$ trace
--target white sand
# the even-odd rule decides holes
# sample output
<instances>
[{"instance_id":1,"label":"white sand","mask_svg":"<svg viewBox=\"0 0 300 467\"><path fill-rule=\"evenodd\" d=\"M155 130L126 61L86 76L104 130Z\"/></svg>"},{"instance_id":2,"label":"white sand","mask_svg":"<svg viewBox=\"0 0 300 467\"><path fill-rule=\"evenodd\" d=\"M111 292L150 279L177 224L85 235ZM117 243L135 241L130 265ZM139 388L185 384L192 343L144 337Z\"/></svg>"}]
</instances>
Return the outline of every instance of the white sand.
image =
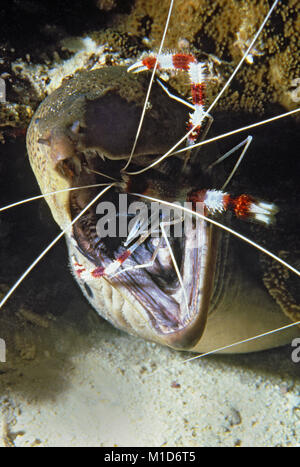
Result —
<instances>
[{"instance_id":1,"label":"white sand","mask_svg":"<svg viewBox=\"0 0 300 467\"><path fill-rule=\"evenodd\" d=\"M259 446L299 446L300 424L300 364L292 363L290 356L291 348L287 347L255 354L234 356L214 356L185 364L181 363L190 354L177 352L122 334L96 316L83 300L71 302L63 319L50 324L48 328L33 326L30 336L19 343L13 355L7 354L8 362L0 364L0 383L2 415L2 445L27 446ZM77 313L83 306L84 314Z\"/></svg>"}]
</instances>

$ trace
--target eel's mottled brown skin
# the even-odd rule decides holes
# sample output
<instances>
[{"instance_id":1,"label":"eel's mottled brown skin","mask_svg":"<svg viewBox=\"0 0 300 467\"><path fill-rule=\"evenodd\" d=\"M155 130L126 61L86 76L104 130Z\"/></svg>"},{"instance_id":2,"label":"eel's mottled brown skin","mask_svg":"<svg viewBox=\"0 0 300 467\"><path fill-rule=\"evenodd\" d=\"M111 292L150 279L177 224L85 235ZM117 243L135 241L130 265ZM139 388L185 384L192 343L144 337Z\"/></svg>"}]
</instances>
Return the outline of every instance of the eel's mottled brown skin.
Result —
<instances>
[{"instance_id":1,"label":"eel's mottled brown skin","mask_svg":"<svg viewBox=\"0 0 300 467\"><path fill-rule=\"evenodd\" d=\"M149 306L155 309L156 293L137 286L134 273L125 279L125 274L111 280L104 278L92 279L85 283L74 274L83 292L99 314L127 332L173 347L203 352L251 337L284 325L290 322L255 275L253 269L245 259L248 253L229 236L203 224L202 229L207 252L195 257L185 255L186 261L195 261L195 273L202 272L192 287L200 289L195 292L195 305L189 318L181 308L180 318L185 324L176 330L168 329L166 333L158 331L149 317ZM80 153L96 151L103 156L106 162L102 163L109 173L110 168L123 167L130 153L139 119L148 81L146 77L127 74L125 67L114 67L79 73L66 82L42 102L33 118L27 134L27 145L30 161L42 192L46 193L76 185L81 169L82 160ZM158 86L154 85L144 126L135 153L135 163L141 166L165 152L184 134L187 118L187 111L182 105L169 99ZM292 328L287 331L275 334L234 347L231 351L240 352L260 350L289 343L293 337L299 335L299 330ZM54 218L62 230L68 226L73 216L69 193L60 193L46 198ZM76 255L76 260L86 268L93 269L96 265L78 246L71 227L66 235L70 256ZM172 169L171 185L181 183L171 161L166 170ZM208 160L211 155L202 155L201 164ZM249 262L256 265L255 251ZM143 275L148 273L144 270L140 284L144 283Z\"/></svg>"}]
</instances>

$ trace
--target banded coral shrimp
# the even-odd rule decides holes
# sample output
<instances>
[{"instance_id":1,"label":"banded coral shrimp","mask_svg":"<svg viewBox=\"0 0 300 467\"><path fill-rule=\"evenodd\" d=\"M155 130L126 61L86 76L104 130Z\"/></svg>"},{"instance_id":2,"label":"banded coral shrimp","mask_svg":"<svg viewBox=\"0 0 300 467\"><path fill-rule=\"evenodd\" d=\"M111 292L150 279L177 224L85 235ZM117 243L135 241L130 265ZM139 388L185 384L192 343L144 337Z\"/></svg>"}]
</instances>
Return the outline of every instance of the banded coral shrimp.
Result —
<instances>
[{"instance_id":1,"label":"banded coral shrimp","mask_svg":"<svg viewBox=\"0 0 300 467\"><path fill-rule=\"evenodd\" d=\"M240 227L240 226L239 225L239 227Z\"/></svg>"}]
</instances>

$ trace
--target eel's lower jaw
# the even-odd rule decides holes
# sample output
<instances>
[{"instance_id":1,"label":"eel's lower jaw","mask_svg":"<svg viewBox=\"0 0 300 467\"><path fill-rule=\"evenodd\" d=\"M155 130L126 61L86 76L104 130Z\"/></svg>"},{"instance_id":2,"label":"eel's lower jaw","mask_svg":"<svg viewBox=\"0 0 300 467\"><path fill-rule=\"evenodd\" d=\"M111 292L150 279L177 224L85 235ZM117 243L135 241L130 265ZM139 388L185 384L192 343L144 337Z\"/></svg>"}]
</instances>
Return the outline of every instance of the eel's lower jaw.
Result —
<instances>
[{"instance_id":1,"label":"eel's lower jaw","mask_svg":"<svg viewBox=\"0 0 300 467\"><path fill-rule=\"evenodd\" d=\"M218 232L210 225L204 221L201 222L201 231L200 236L202 245L197 245L192 254L187 245L184 252L185 260L193 274L193 282L189 290L190 294L189 307L184 306L184 312L181 308L181 314L185 317L182 327L175 330L171 330L163 335L164 344L178 350L192 350L199 341L204 333L213 289L218 243ZM193 231L194 237L199 238L199 232ZM186 275L183 271L183 280Z\"/></svg>"}]
</instances>

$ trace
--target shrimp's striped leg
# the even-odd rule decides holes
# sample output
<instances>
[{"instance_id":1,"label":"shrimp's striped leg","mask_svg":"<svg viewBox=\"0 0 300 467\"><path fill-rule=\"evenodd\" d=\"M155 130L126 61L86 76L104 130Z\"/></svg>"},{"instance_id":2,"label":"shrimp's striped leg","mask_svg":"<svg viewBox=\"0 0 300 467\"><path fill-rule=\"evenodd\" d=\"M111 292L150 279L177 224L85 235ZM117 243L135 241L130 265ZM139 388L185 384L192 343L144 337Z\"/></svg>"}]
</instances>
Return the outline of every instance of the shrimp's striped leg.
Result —
<instances>
[{"instance_id":1,"label":"shrimp's striped leg","mask_svg":"<svg viewBox=\"0 0 300 467\"><path fill-rule=\"evenodd\" d=\"M113 261L107 266L99 266L95 268L91 268L87 269L82 264L78 263L74 255L72 258L72 264L76 273L78 277L84 280L97 279L103 277L111 277L115 276L117 272L122 265L132 254L138 246L144 242L146 237L142 235L132 246L128 248L117 258Z\"/></svg>"}]
</instances>

